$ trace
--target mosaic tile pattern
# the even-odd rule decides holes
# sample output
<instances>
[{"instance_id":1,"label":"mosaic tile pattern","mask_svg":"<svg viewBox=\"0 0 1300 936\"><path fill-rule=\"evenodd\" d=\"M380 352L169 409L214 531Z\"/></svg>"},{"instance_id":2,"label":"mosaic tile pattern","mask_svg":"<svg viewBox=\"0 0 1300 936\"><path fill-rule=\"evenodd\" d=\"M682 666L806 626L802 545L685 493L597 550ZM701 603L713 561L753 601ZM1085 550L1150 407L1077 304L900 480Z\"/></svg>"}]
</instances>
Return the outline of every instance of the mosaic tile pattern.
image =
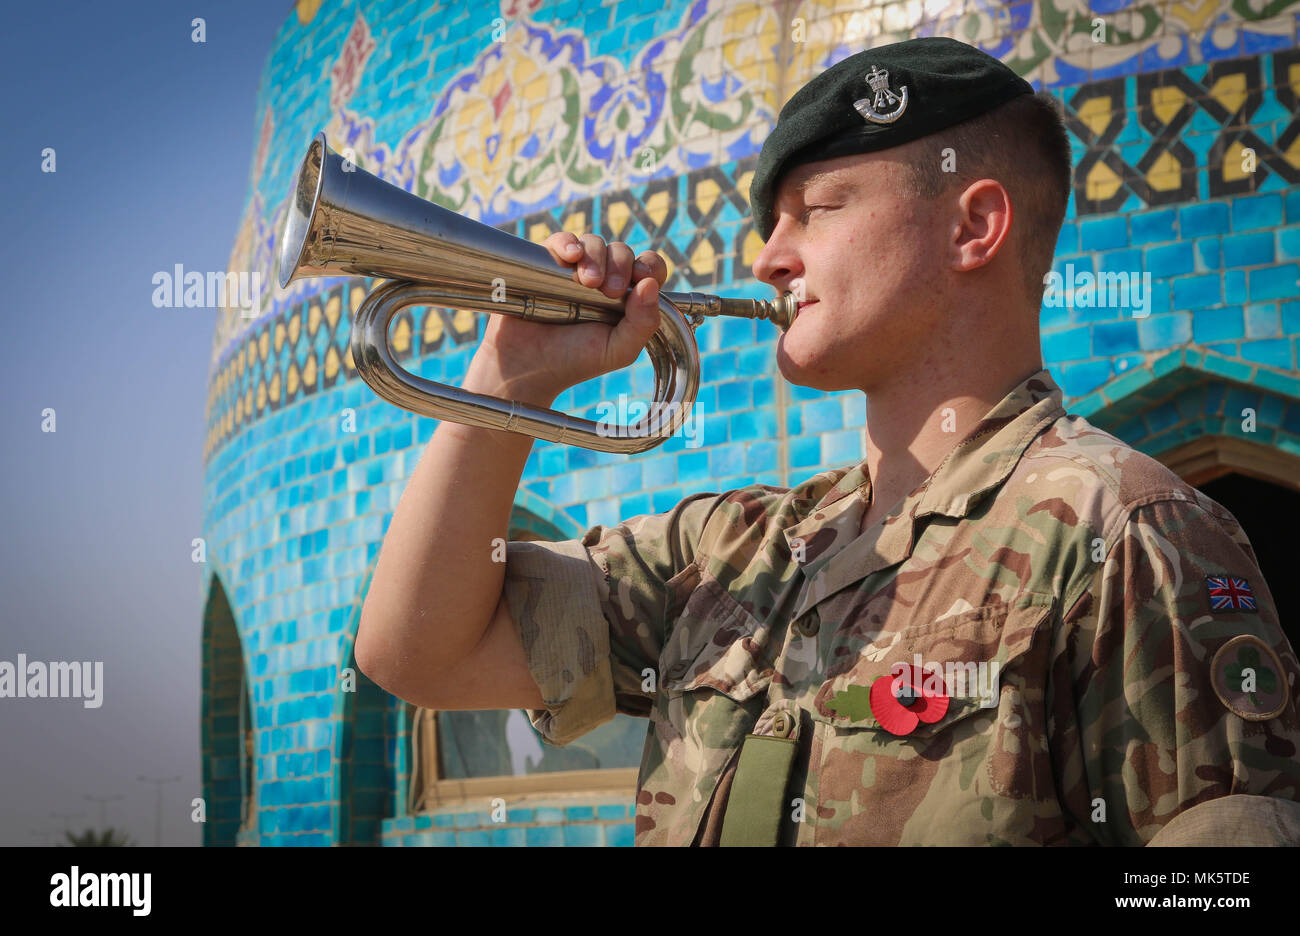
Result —
<instances>
[{"instance_id":1,"label":"mosaic tile pattern","mask_svg":"<svg viewBox=\"0 0 1300 936\"><path fill-rule=\"evenodd\" d=\"M556 230L591 231L666 255L674 288L768 297L748 268L761 245L748 218L747 190L756 152L784 100L814 74L859 48L914 35L949 34L983 46L1065 103L1077 167L1074 197L1057 249L1056 272L1150 271L1154 283L1150 315L1136 319L1130 308L1043 308L1044 355L1077 411L1153 453L1209 433L1234 434L1232 415L1248 404L1260 414L1253 440L1300 455L1300 106L1299 0L1016 2L973 0L746 3L727 0L514 0L483 4L302 0L283 26L263 75L248 201L231 256L231 270L259 270L274 283L272 259L290 175L318 129L366 168L415 192L533 241ZM272 294L251 320L227 309L214 332L203 507L213 585L205 615L203 745L208 844L630 844L630 804L598 797L515 809L504 825L468 807L407 815L409 708L359 677L356 693L339 692L369 574L398 498L436 424L381 402L356 376L347 346L352 313L370 285L366 280L310 280ZM635 458L538 443L529 457L512 518L511 537L574 538L591 525L669 508L689 493L755 483L786 484L862 457L863 400L788 386L775 375L775 329L738 319L700 326L702 446L678 438ZM455 385L462 379L484 323L474 313L408 309L393 326L394 355L415 374ZM592 418L600 401L650 397L652 371L647 361L568 390L556 407ZM251 751L240 729L243 705L252 721Z\"/></svg>"},{"instance_id":2,"label":"mosaic tile pattern","mask_svg":"<svg viewBox=\"0 0 1300 936\"><path fill-rule=\"evenodd\" d=\"M634 835L635 804L620 799L589 798L580 801L572 797L559 799L537 799L507 811L502 822L494 822L490 811L446 809L384 821L381 845L389 846L419 846L442 847L467 846L527 846L632 847Z\"/></svg>"}]
</instances>

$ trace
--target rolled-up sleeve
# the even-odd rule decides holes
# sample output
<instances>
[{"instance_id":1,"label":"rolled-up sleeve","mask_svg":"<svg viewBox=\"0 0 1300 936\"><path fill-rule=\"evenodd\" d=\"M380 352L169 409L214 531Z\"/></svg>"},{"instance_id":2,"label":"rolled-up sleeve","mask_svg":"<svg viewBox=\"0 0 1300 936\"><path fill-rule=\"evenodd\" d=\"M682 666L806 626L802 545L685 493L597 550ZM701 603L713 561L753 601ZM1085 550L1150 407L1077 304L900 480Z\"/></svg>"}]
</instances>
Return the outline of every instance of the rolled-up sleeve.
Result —
<instances>
[{"instance_id":1,"label":"rolled-up sleeve","mask_svg":"<svg viewBox=\"0 0 1300 936\"><path fill-rule=\"evenodd\" d=\"M644 716L651 710L653 687L646 691L646 671L655 672L664 643L666 619L676 580L689 579L706 521L724 495L698 494L684 500L664 514L638 516L612 527L593 526L582 539L557 542L509 542L503 592L533 677L539 687L546 709L528 710L529 719L547 742L562 746L622 713Z\"/></svg>"}]
</instances>

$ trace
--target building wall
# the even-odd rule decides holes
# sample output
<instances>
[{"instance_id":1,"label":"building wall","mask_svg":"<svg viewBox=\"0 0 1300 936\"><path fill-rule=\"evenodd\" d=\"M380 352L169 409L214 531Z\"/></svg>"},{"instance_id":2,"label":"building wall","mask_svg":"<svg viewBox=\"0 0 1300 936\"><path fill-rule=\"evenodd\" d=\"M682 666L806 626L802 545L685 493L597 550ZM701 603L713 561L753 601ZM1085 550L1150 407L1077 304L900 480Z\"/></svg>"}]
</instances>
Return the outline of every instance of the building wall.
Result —
<instances>
[{"instance_id":1,"label":"building wall","mask_svg":"<svg viewBox=\"0 0 1300 936\"><path fill-rule=\"evenodd\" d=\"M591 0L414 3L325 0L297 3L278 35L260 87L250 193L229 266L277 281L274 259L291 176L316 131L367 170L459 212L537 242L554 230L590 231L666 255L673 288L768 298L749 267L762 245L748 218L747 190L758 151L783 102L816 73L859 49L915 35L949 35L980 45L1064 101L1076 163L1076 186L1054 264L1066 287L1105 272L1151 273L1150 303L1084 305L1087 289L1043 309L1044 357L1075 410L1155 455L1208 435L1237 435L1284 456L1300 454L1300 160L1298 0L1175 2L942 0L883 3ZM241 664L249 691L252 823L234 834L229 805L209 844L630 843L630 803L601 794L509 804L509 821L492 824L488 800L407 815L407 707L348 673L360 600L391 513L436 423L385 403L356 377L348 345L351 315L371 283L336 278L271 289L251 316L226 309L214 336L207 424L204 523L215 595L205 616L205 779L210 797L228 802L240 771L232 732L238 711L229 692ZM739 319L701 325L700 432L631 458L538 442L527 461L511 536L567 537L641 513L665 511L689 493L761 483L784 485L862 458L863 397L788 386L775 374L775 328ZM458 385L485 324L476 313L410 309L394 323L393 352L408 369L427 378ZM601 403L650 398L653 372L646 361L566 391L555 406L591 418ZM241 657L232 665L229 634L238 633Z\"/></svg>"}]
</instances>

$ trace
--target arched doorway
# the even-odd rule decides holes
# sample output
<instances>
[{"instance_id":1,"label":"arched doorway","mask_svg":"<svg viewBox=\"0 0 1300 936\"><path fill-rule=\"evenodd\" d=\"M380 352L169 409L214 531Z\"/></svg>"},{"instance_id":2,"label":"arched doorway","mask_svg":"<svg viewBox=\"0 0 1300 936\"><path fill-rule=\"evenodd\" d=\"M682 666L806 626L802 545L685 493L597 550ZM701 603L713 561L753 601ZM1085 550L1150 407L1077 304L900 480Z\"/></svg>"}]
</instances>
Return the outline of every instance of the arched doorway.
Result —
<instances>
[{"instance_id":1,"label":"arched doorway","mask_svg":"<svg viewBox=\"0 0 1300 936\"><path fill-rule=\"evenodd\" d=\"M226 592L217 576L213 574L205 607L202 642L202 779L206 813L203 834L204 845L234 845L256 840L257 833L254 729L247 671L237 628Z\"/></svg>"},{"instance_id":2,"label":"arched doorway","mask_svg":"<svg viewBox=\"0 0 1300 936\"><path fill-rule=\"evenodd\" d=\"M344 675L354 683L341 685L343 705L338 753L343 785L339 799L340 816L338 844L343 845L379 845L382 820L403 814L398 801L405 784L404 750L396 743L404 716L403 710L412 707L385 691L366 676L357 665L350 639Z\"/></svg>"}]
</instances>

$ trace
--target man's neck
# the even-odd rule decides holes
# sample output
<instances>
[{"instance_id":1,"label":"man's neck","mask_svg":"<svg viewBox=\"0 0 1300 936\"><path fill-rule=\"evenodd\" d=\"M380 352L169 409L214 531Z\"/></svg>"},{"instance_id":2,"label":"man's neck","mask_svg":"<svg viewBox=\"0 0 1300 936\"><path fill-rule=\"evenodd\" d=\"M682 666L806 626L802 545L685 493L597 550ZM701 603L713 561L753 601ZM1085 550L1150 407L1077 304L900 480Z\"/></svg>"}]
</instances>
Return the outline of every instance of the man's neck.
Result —
<instances>
[{"instance_id":1,"label":"man's neck","mask_svg":"<svg viewBox=\"0 0 1300 936\"><path fill-rule=\"evenodd\" d=\"M883 518L893 506L933 473L961 439L1019 383L1042 367L1038 356L1021 356L1021 363L989 367L982 372L967 370L963 373L933 371L905 380L893 380L886 386L873 388L868 395L866 427L866 462L872 484L872 496L861 529L865 530Z\"/></svg>"}]
</instances>

